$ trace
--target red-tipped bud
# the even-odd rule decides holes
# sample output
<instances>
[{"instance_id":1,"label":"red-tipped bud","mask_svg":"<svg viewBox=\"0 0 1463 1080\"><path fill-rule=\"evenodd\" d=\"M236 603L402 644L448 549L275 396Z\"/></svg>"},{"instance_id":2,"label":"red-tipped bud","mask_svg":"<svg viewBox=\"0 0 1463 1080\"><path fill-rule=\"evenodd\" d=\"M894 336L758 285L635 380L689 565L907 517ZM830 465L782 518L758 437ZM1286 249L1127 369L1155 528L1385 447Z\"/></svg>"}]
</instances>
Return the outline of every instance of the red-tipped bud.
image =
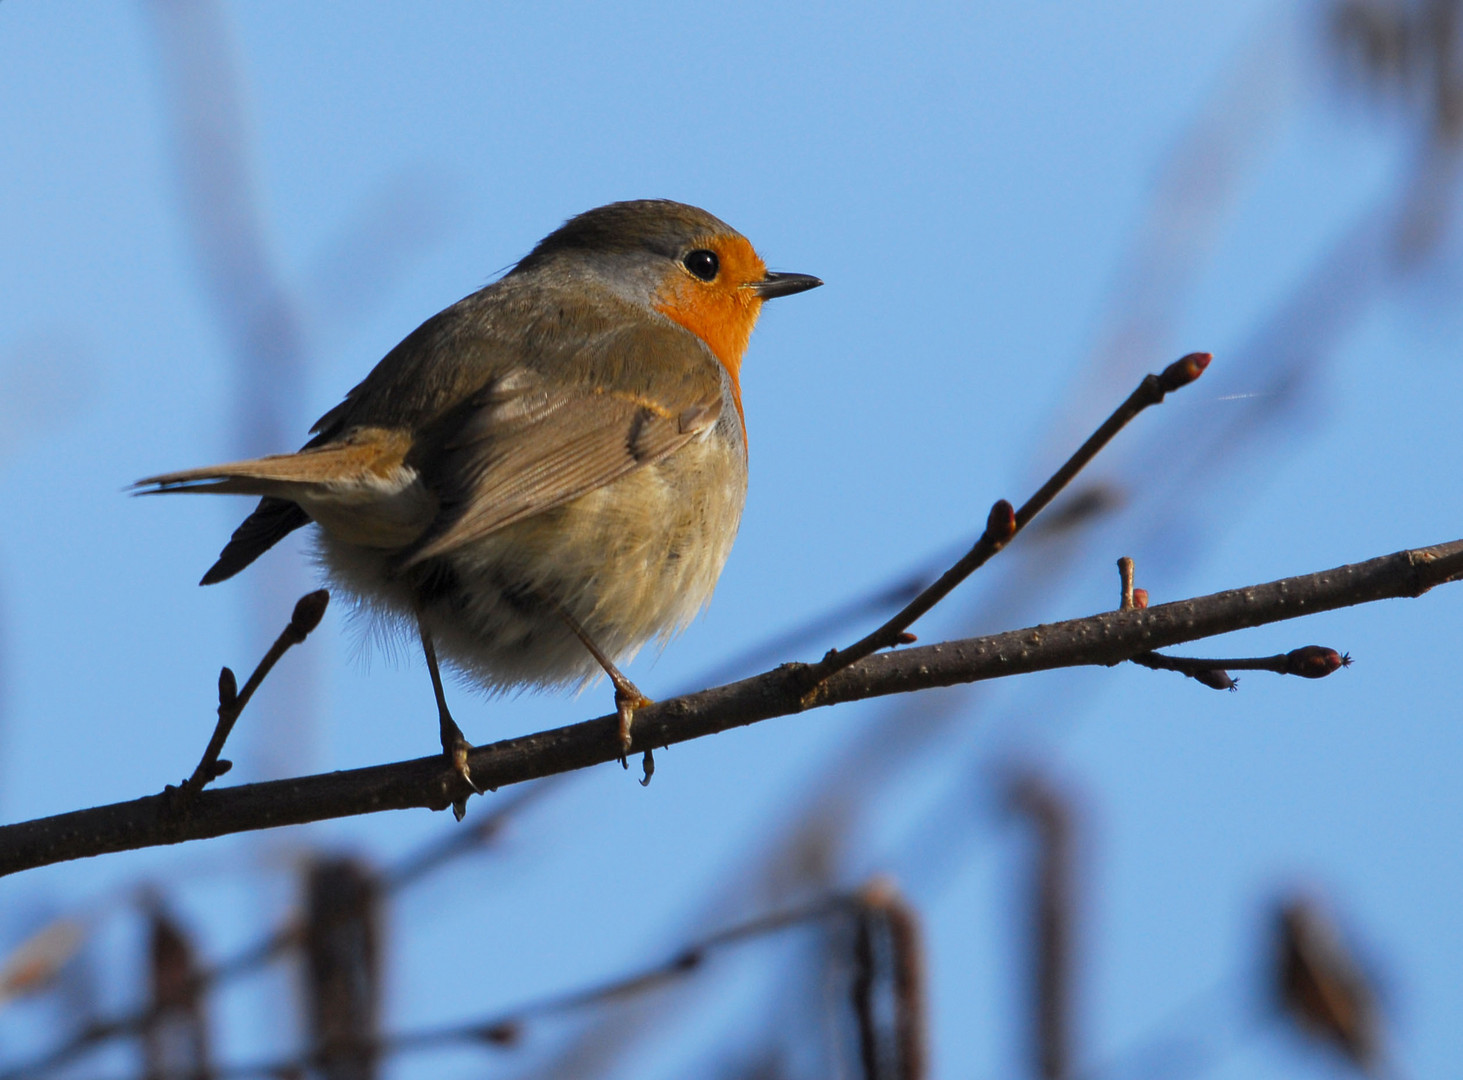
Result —
<instances>
[{"instance_id":1,"label":"red-tipped bud","mask_svg":"<svg viewBox=\"0 0 1463 1080\"><path fill-rule=\"evenodd\" d=\"M1232 691L1237 688L1237 684L1226 671L1219 669L1198 669L1189 673L1195 680L1207 687L1218 690L1228 690Z\"/></svg>"},{"instance_id":2,"label":"red-tipped bud","mask_svg":"<svg viewBox=\"0 0 1463 1080\"><path fill-rule=\"evenodd\" d=\"M998 545L1003 545L1015 535L1017 525L1014 507L1008 500L1000 499L992 507L988 516L985 532L985 540Z\"/></svg>"},{"instance_id":3,"label":"red-tipped bud","mask_svg":"<svg viewBox=\"0 0 1463 1080\"><path fill-rule=\"evenodd\" d=\"M290 627L302 640L319 625L328 605L329 599L329 591L322 589L305 595L296 604L292 615Z\"/></svg>"},{"instance_id":4,"label":"red-tipped bud","mask_svg":"<svg viewBox=\"0 0 1463 1080\"><path fill-rule=\"evenodd\" d=\"M1343 656L1333 649L1320 646L1307 646L1290 651L1286 657L1286 673L1308 678L1323 678L1340 668L1350 664L1349 656Z\"/></svg>"},{"instance_id":5,"label":"red-tipped bud","mask_svg":"<svg viewBox=\"0 0 1463 1080\"><path fill-rule=\"evenodd\" d=\"M1147 608L1149 603L1149 595L1147 590L1139 587L1135 587L1132 594L1133 600L1133 608L1139 610Z\"/></svg>"},{"instance_id":6,"label":"red-tipped bud","mask_svg":"<svg viewBox=\"0 0 1463 1080\"><path fill-rule=\"evenodd\" d=\"M896 640L900 644L912 644L918 640L916 635L907 631L899 633Z\"/></svg>"},{"instance_id":7,"label":"red-tipped bud","mask_svg":"<svg viewBox=\"0 0 1463 1080\"><path fill-rule=\"evenodd\" d=\"M1160 384L1165 393L1176 390L1191 383L1201 376L1213 358L1211 353L1203 352L1194 352L1186 355L1168 366L1159 377Z\"/></svg>"}]
</instances>

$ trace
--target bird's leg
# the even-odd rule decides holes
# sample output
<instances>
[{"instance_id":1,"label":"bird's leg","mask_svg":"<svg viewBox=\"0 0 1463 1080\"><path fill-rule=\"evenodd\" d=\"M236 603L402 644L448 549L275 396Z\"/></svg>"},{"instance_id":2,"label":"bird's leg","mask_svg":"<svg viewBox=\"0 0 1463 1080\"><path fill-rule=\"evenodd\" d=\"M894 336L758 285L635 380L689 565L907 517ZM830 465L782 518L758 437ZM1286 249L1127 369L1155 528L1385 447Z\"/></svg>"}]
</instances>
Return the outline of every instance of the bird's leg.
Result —
<instances>
[{"instance_id":1,"label":"bird's leg","mask_svg":"<svg viewBox=\"0 0 1463 1080\"><path fill-rule=\"evenodd\" d=\"M433 639L423 619L419 616L418 621L419 632L432 683L438 709L442 750L450 766L477 794L482 794L482 789L473 781L468 764L468 755L472 748L451 715L447 705ZM453 801L454 816L460 821L465 815L466 798Z\"/></svg>"},{"instance_id":2,"label":"bird's leg","mask_svg":"<svg viewBox=\"0 0 1463 1080\"><path fill-rule=\"evenodd\" d=\"M615 688L615 701L619 724L619 739L622 751L620 759L622 765L628 766L625 756L629 751L632 740L631 731L635 709L654 704L613 663L562 605L556 605L560 615L570 629L580 640L610 678Z\"/></svg>"}]
</instances>

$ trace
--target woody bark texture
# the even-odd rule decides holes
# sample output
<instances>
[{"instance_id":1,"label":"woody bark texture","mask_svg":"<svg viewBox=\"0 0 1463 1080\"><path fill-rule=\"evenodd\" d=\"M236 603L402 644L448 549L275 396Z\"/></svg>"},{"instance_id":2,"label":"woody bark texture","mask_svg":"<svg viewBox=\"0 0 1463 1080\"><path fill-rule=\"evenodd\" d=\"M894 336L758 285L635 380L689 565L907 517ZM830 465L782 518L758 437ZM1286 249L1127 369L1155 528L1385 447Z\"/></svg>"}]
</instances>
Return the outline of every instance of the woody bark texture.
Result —
<instances>
[{"instance_id":1,"label":"woody bark texture","mask_svg":"<svg viewBox=\"0 0 1463 1080\"><path fill-rule=\"evenodd\" d=\"M636 713L632 752L642 752L815 707L1064 667L1116 664L1144 652L1233 631L1388 598L1414 597L1463 575L1463 539L1310 574L1139 610L1115 611L986 636L876 654L811 685L807 664L786 664L755 677L647 706ZM421 807L442 810L463 794L460 778L437 756L341 772L203 791L191 800L180 799L176 789L131 801L0 827L0 874L99 854L385 810ZM619 759L618 720L612 715L479 747L469 757L472 776L492 789Z\"/></svg>"}]
</instances>

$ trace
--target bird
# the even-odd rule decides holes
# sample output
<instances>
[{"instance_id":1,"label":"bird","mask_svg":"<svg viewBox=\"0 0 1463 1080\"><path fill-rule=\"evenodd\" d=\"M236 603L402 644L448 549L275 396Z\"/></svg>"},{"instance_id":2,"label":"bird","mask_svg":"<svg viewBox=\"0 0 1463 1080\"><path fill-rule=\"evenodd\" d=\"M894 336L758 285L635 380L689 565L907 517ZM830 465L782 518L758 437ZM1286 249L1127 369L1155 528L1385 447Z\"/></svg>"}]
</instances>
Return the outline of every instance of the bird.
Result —
<instances>
[{"instance_id":1,"label":"bird","mask_svg":"<svg viewBox=\"0 0 1463 1080\"><path fill-rule=\"evenodd\" d=\"M297 527L317 525L317 551L328 581L374 618L419 637L434 691L443 753L452 769L477 792L467 761L469 745L447 705L438 658L488 690L583 687L604 672L614 685L621 761L631 748L634 711L651 702L617 667L653 638L667 641L691 622L709 600L738 530L747 487L747 439L740 380L742 358L763 303L822 285L808 274L772 272L743 235L703 209L662 198L611 203L571 217L497 280L424 321L315 424L300 451L149 476L133 485L138 494L211 493L259 496L259 503L233 534L199 584L229 580Z\"/></svg>"}]
</instances>

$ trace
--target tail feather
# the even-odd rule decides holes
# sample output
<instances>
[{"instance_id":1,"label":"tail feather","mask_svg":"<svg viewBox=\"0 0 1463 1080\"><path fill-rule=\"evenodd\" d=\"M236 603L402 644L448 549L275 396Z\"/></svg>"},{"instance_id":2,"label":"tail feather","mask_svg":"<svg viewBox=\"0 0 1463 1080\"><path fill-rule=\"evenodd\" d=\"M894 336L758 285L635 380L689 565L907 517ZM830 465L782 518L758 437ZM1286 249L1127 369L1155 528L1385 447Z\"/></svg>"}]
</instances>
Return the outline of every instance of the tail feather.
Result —
<instances>
[{"instance_id":1,"label":"tail feather","mask_svg":"<svg viewBox=\"0 0 1463 1080\"><path fill-rule=\"evenodd\" d=\"M289 498L303 486L367 483L399 472L412 442L408 433L395 430L366 428L351 432L350 436L289 454L282 454L161 474L139 480L132 488L142 494L181 492L269 495Z\"/></svg>"},{"instance_id":2,"label":"tail feather","mask_svg":"<svg viewBox=\"0 0 1463 1080\"><path fill-rule=\"evenodd\" d=\"M403 455L397 447L372 443L351 443L332 444L291 454L277 455L156 475L139 481L132 487L149 489L140 493L196 492L263 495L280 493L290 485L338 482L399 464Z\"/></svg>"},{"instance_id":3,"label":"tail feather","mask_svg":"<svg viewBox=\"0 0 1463 1080\"><path fill-rule=\"evenodd\" d=\"M232 577L294 529L315 520L347 540L368 546L397 547L414 540L435 511L436 501L418 482L415 470L403 464L412 441L406 431L362 427L341 438L292 453L160 474L138 481L133 490L136 494L207 493L263 496L253 513L240 525L200 584L212 584Z\"/></svg>"},{"instance_id":4,"label":"tail feather","mask_svg":"<svg viewBox=\"0 0 1463 1080\"><path fill-rule=\"evenodd\" d=\"M201 586L220 582L237 574L289 533L309 523L310 519L306 512L293 502L278 498L266 496L234 532L215 563L200 580Z\"/></svg>"}]
</instances>

